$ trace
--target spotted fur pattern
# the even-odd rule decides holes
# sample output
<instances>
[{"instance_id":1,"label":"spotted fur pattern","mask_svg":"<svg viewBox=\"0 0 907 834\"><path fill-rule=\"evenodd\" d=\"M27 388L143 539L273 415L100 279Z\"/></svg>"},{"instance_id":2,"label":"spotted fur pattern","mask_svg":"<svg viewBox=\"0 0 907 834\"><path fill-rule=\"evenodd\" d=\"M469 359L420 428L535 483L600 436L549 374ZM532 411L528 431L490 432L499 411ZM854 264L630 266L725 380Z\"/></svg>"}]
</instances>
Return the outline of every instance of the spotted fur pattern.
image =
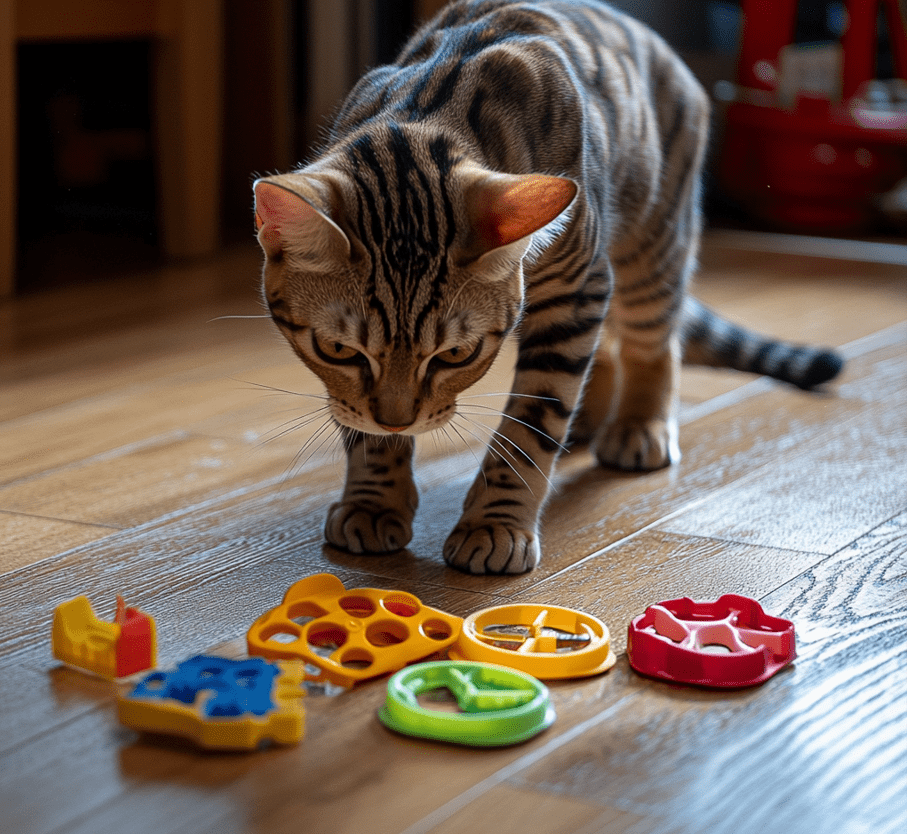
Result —
<instances>
[{"instance_id":1,"label":"spotted fur pattern","mask_svg":"<svg viewBox=\"0 0 907 834\"><path fill-rule=\"evenodd\" d=\"M518 352L512 395L443 552L448 565L472 573L520 573L536 567L540 554L538 522L556 457L568 437L588 440L602 464L633 470L656 469L677 459L677 383L680 358L756 371L809 387L835 375L841 363L833 354L777 343L723 322L684 292L696 262L700 235L699 178L710 120L707 98L686 67L660 38L635 21L594 0L462 0L449 6L410 40L395 63L369 72L353 89L334 121L329 139L313 162L294 172L257 181L255 188L258 237L265 252L264 289L274 320L303 362L324 380L332 418L342 427L348 455L347 486L326 521L327 541L353 552L389 552L409 543L417 500L411 467L414 434L445 428L457 414L457 397L486 372L507 335L516 333Z\"/></svg>"}]
</instances>

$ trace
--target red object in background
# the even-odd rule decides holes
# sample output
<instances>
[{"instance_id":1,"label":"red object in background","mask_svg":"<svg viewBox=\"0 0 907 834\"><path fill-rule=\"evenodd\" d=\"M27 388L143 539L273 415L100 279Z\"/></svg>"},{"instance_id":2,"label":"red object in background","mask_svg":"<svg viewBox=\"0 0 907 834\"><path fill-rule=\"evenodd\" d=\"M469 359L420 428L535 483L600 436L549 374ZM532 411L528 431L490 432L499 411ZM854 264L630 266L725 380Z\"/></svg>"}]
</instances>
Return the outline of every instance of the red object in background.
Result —
<instances>
[{"instance_id":1,"label":"red object in background","mask_svg":"<svg viewBox=\"0 0 907 834\"><path fill-rule=\"evenodd\" d=\"M736 594L727 594L712 602L696 602L687 597L659 603L647 608L645 613L633 619L628 629L628 659L633 669L644 675L674 682L721 688L738 688L762 683L796 658L794 625L791 621L766 614L756 600Z\"/></svg>"},{"instance_id":2,"label":"red object in background","mask_svg":"<svg viewBox=\"0 0 907 834\"><path fill-rule=\"evenodd\" d=\"M842 57L841 102L800 95L789 109L783 108L777 98L781 51L792 42L798 0L742 0L743 28L737 78L741 95L727 108L725 141L720 165L720 176L727 192L754 215L776 225L803 230L842 231L864 227L873 220L873 200L895 186L907 173L907 105L887 108L872 106L857 96L875 76L878 6L884 2L897 76L907 80L907 25L896 0L847 0L848 25L841 39Z\"/></svg>"}]
</instances>

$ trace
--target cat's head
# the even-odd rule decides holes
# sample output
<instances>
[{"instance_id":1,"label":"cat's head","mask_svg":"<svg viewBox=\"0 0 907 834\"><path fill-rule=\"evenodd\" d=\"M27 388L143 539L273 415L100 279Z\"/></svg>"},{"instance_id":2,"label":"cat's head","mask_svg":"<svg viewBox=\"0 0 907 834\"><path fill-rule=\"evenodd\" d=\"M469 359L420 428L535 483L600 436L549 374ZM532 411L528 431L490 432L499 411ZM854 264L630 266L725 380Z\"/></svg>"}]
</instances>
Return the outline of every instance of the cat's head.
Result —
<instances>
[{"instance_id":1,"label":"cat's head","mask_svg":"<svg viewBox=\"0 0 907 834\"><path fill-rule=\"evenodd\" d=\"M275 322L303 362L324 381L333 417L342 425L371 434L396 433L415 434L441 427L454 415L457 396L483 376L518 319L523 297L522 260L535 234L563 215L577 193L571 180L542 175L510 176L491 173L471 164L439 160L428 147L423 154L362 144L297 172L258 180L254 185L258 239L265 253L264 294Z\"/></svg>"}]
</instances>

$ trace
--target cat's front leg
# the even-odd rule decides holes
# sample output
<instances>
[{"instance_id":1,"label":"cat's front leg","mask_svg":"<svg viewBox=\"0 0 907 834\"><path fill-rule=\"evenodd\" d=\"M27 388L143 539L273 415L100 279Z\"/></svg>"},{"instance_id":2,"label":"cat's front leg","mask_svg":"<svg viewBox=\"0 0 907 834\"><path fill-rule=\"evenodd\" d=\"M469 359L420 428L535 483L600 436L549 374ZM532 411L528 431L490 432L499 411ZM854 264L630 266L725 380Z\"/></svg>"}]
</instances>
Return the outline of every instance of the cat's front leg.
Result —
<instances>
[{"instance_id":1,"label":"cat's front leg","mask_svg":"<svg viewBox=\"0 0 907 834\"><path fill-rule=\"evenodd\" d=\"M342 499L330 507L325 528L325 537L329 543L352 553L387 553L399 550L408 544L412 536L412 523L418 504L418 492L413 479L412 468L414 440L407 436L379 436L347 431L344 440L347 453L347 477Z\"/></svg>"},{"instance_id":2,"label":"cat's front leg","mask_svg":"<svg viewBox=\"0 0 907 834\"><path fill-rule=\"evenodd\" d=\"M516 375L515 394L506 407L504 420L490 442L481 469L466 498L462 517L445 544L444 559L453 567L474 574L517 574L532 570L540 561L539 515L550 488L550 477L568 425L574 397L569 397L567 405L552 388L542 385L537 371Z\"/></svg>"},{"instance_id":3,"label":"cat's front leg","mask_svg":"<svg viewBox=\"0 0 907 834\"><path fill-rule=\"evenodd\" d=\"M597 336L600 319L590 316L586 334L577 328L570 340L571 355L560 352L522 349L514 384L514 393L506 407L503 422L491 439L481 469L466 498L461 519L445 543L444 558L450 566L471 574L518 574L534 569L540 561L539 516L550 489L550 479L582 387L583 380ZM531 331L524 332L523 345L534 343Z\"/></svg>"}]
</instances>

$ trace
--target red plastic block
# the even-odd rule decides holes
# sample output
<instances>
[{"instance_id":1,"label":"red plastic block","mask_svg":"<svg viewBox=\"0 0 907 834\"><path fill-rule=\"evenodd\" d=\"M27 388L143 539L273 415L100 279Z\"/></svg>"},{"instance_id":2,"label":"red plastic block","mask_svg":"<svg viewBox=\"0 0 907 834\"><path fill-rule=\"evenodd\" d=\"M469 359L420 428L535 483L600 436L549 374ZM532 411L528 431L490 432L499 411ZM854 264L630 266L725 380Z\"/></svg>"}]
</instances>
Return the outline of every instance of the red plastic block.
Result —
<instances>
[{"instance_id":1,"label":"red plastic block","mask_svg":"<svg viewBox=\"0 0 907 834\"><path fill-rule=\"evenodd\" d=\"M126 606L122 598L118 596L114 622L108 623L97 618L87 597L80 596L58 606L55 610L52 628L52 650L55 657L70 666L110 679L128 676L154 667L156 663L156 627L151 616L135 608Z\"/></svg>"}]
</instances>

